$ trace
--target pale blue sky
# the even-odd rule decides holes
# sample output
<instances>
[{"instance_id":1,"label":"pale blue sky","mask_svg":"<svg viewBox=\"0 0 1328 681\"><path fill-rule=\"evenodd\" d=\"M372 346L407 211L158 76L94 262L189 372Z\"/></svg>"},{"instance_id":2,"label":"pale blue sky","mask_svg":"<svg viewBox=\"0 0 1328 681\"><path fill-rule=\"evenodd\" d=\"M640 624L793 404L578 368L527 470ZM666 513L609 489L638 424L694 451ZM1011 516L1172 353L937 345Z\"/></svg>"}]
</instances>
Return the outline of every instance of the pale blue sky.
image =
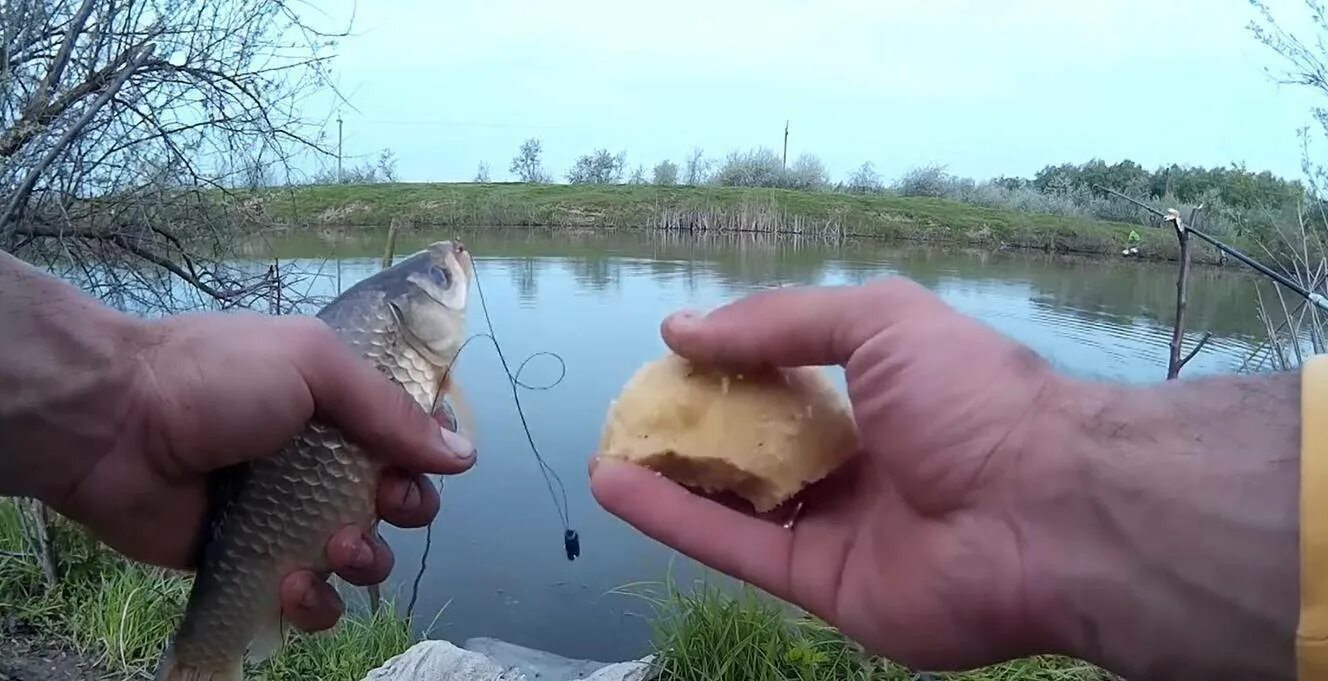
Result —
<instances>
[{"instance_id":1,"label":"pale blue sky","mask_svg":"<svg viewBox=\"0 0 1328 681\"><path fill-rule=\"evenodd\" d=\"M322 2L331 17L355 17L355 36L342 40L334 66L341 88L356 110L342 108L348 163L371 159L382 146L394 149L402 179L413 181L469 181L481 161L488 162L493 179L509 179L508 165L522 139L536 135L544 141L546 169L561 180L577 155L602 147L627 153L629 168L669 158L678 163L695 146L713 157L762 145L780 148L785 119L790 119L789 157L814 151L837 180L868 159L887 180L920 163L940 163L966 176L1029 175L1047 163L1129 157L1149 167L1168 162L1209 165L1243 161L1251 168L1299 176L1299 150L1295 129L1311 123L1309 107L1320 101L1304 88L1275 85L1262 70L1284 64L1246 30L1255 13L1246 0L1116 0L1092 3L1061 0L675 0L669 3L610 0L395 0ZM1270 5L1296 29L1306 28L1300 0L1271 0Z\"/></svg>"}]
</instances>

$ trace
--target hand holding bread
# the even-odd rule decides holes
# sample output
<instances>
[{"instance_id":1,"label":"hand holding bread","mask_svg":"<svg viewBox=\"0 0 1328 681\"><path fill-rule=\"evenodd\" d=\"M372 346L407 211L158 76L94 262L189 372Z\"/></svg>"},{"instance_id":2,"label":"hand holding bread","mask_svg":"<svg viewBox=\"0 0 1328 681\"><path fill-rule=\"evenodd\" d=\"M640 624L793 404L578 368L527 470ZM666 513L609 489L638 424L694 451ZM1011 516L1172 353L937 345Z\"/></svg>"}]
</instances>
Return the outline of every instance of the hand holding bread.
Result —
<instances>
[{"instance_id":1,"label":"hand holding bread","mask_svg":"<svg viewBox=\"0 0 1328 681\"><path fill-rule=\"evenodd\" d=\"M698 561L801 606L876 652L919 667L979 664L1022 650L1018 625L1029 615L1022 591L1033 566L1021 560L1041 536L1023 522L1048 502L1020 487L1024 475L1039 479L1042 454L1021 449L1031 439L1023 430L1036 397L1053 374L1029 350L950 308L925 289L907 280L883 279L862 286L781 288L744 297L703 315L680 313L667 319L660 330L669 352L641 366L607 410L599 450L591 465L591 490L601 505L639 530ZM786 514L764 511L796 498L797 521L789 528ZM842 369L847 383L847 403L826 373ZM708 493L720 491L746 498L748 507L730 505Z\"/></svg>"}]
</instances>

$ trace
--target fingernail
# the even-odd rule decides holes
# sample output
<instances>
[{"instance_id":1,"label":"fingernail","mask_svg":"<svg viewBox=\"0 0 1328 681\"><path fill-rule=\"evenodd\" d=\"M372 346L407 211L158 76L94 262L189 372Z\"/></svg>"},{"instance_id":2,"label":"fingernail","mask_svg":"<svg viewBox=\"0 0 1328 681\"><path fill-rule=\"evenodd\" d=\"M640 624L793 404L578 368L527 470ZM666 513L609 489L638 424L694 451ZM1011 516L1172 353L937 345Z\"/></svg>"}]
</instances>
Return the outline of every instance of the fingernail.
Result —
<instances>
[{"instance_id":1,"label":"fingernail","mask_svg":"<svg viewBox=\"0 0 1328 681\"><path fill-rule=\"evenodd\" d=\"M422 494L417 485L413 482L406 485L405 491L402 497L401 503L402 509L413 510L420 505L422 498Z\"/></svg>"},{"instance_id":2,"label":"fingernail","mask_svg":"<svg viewBox=\"0 0 1328 681\"><path fill-rule=\"evenodd\" d=\"M475 456L475 451L473 445L464 437L450 430L441 427L439 430L444 448L449 455L459 458L463 460L467 460Z\"/></svg>"},{"instance_id":3,"label":"fingernail","mask_svg":"<svg viewBox=\"0 0 1328 681\"><path fill-rule=\"evenodd\" d=\"M372 566L374 559L374 555L371 547L367 542L361 541L358 545L353 553L349 562L351 567L358 568L366 568Z\"/></svg>"}]
</instances>

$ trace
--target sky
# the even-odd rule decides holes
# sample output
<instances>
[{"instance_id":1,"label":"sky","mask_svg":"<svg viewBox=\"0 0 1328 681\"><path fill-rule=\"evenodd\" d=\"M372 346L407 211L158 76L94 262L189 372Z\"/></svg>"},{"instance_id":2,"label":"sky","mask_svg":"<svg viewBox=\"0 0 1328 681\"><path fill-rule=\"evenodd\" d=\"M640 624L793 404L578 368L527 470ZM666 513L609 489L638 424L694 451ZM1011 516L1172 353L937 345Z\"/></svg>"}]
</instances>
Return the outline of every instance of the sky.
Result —
<instances>
[{"instance_id":1,"label":"sky","mask_svg":"<svg viewBox=\"0 0 1328 681\"><path fill-rule=\"evenodd\" d=\"M323 26L351 20L352 35L340 40L332 66L344 102L310 101L305 115L331 118L327 132L335 143L337 115L342 116L345 164L358 165L390 147L404 181L469 181L484 161L493 180L513 179L507 168L524 138L542 139L545 169L561 181L577 157L598 148L625 152L629 169L670 159L679 164L697 146L710 158L763 146L780 151L788 121L788 157L814 152L837 181L868 160L887 181L919 165L940 164L961 177L1030 176L1046 164L1130 158L1150 168L1169 163L1212 166L1236 163L1290 177L1300 177L1298 128L1313 124L1311 107L1328 101L1328 95L1274 81L1267 70L1288 64L1251 35L1247 25L1258 16L1247 0L1112 0L1106 3L1047 0L677 0L668 3L613 0L336 0L319 4ZM1313 39L1301 0L1268 0L1284 27Z\"/></svg>"}]
</instances>

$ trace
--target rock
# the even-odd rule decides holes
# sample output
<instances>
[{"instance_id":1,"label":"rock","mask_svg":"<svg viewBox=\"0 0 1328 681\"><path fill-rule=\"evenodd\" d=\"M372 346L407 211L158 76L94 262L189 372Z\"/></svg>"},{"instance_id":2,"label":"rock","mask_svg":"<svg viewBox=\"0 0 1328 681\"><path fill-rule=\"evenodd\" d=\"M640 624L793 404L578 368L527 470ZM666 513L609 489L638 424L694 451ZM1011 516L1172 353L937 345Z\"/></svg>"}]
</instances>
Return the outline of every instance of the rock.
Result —
<instances>
[{"instance_id":1,"label":"rock","mask_svg":"<svg viewBox=\"0 0 1328 681\"><path fill-rule=\"evenodd\" d=\"M652 656L648 656L640 660L610 664L601 668L589 676L585 681L646 681L652 678L651 667Z\"/></svg>"},{"instance_id":2,"label":"rock","mask_svg":"<svg viewBox=\"0 0 1328 681\"><path fill-rule=\"evenodd\" d=\"M586 679L596 671L609 665L609 663L589 660L579 660L565 657L493 638L481 637L466 640L463 645L464 649L482 654L506 668L517 668L533 681L580 681Z\"/></svg>"},{"instance_id":3,"label":"rock","mask_svg":"<svg viewBox=\"0 0 1328 681\"><path fill-rule=\"evenodd\" d=\"M428 640L419 642L400 655L390 659L381 666L370 671L361 681L488 681L531 681L517 669L506 669L483 654L459 648L449 642L440 640Z\"/></svg>"}]
</instances>

